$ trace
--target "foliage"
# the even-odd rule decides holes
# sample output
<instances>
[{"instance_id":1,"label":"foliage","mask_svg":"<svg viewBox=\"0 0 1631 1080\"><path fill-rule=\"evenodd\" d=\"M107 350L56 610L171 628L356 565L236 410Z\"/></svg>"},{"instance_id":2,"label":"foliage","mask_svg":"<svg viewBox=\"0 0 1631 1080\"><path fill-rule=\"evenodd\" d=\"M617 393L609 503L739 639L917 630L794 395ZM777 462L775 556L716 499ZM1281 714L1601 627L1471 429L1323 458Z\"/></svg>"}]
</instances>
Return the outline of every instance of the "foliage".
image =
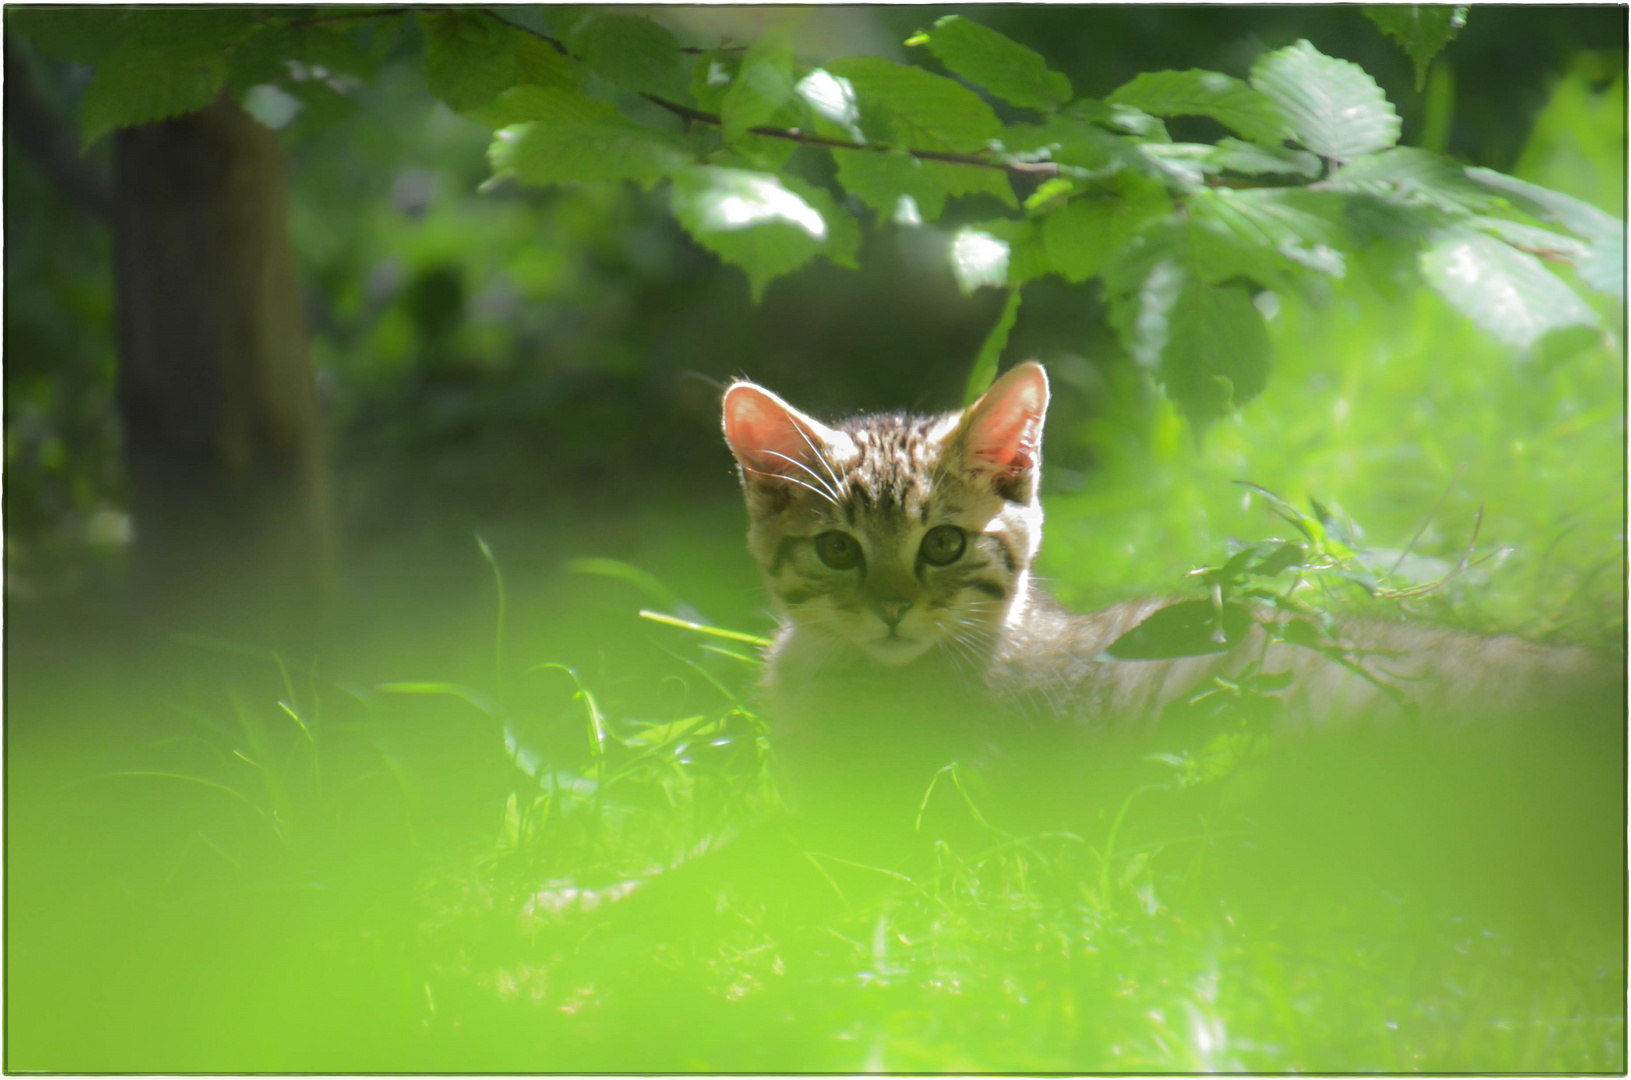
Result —
<instances>
[{"instance_id":1,"label":"foliage","mask_svg":"<svg viewBox=\"0 0 1631 1080\"><path fill-rule=\"evenodd\" d=\"M1416 255L1421 277L1490 334L1528 350L1550 333L1599 325L1599 315L1535 257L1593 267L1617 264L1617 232L1580 219L1511 195L1498 175L1399 144L1400 119L1375 82L1355 64L1323 55L1306 41L1260 56L1246 81L1202 70L1143 73L1101 100L1079 98L1039 54L961 16L946 16L908 42L926 48L956 79L880 57L849 57L805 65L776 31L748 47L683 47L667 28L630 13L567 14L558 38L479 9L421 13L426 82L452 108L493 127L493 174L532 185L668 181L673 215L707 249L746 272L753 294L818 257L852 267L860 229L820 181L834 169L838 185L880 216L903 222L934 221L951 198L992 197L1025 215L993 219L963 234L951 253L966 288L1017 287L1046 275L1103 280L1122 343L1201 428L1254 398L1269 379L1270 353L1256 297L1264 292L1321 298L1354 260L1397 267ZM293 93L318 70L317 52L341 35L298 18L215 11L125 15L140 30L112 39L107 25L53 23L40 44L99 68L80 111L87 144L113 127L156 119L205 104L222 85L275 74L274 86ZM1409 51L1421 81L1427 62L1453 38L1464 11L1426 7L1370 12ZM1174 141L1162 119L1207 116L1240 136L1211 143ZM1620 300L1624 284L1588 268L1582 282ZM1029 114L1004 120L971 85ZM345 71L362 69L366 52L329 49Z\"/></svg>"}]
</instances>

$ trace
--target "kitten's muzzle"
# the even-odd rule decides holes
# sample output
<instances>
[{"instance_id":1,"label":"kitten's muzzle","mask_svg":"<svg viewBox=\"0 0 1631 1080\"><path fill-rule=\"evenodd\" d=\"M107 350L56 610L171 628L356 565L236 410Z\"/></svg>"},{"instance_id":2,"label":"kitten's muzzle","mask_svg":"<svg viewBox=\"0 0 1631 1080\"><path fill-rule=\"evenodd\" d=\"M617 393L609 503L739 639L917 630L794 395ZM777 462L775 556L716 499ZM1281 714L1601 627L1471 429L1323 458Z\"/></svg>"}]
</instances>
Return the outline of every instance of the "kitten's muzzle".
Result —
<instances>
[{"instance_id":1,"label":"kitten's muzzle","mask_svg":"<svg viewBox=\"0 0 1631 1080\"><path fill-rule=\"evenodd\" d=\"M893 598L874 602L872 606L874 611L893 632L909 610L913 606L911 600Z\"/></svg>"}]
</instances>

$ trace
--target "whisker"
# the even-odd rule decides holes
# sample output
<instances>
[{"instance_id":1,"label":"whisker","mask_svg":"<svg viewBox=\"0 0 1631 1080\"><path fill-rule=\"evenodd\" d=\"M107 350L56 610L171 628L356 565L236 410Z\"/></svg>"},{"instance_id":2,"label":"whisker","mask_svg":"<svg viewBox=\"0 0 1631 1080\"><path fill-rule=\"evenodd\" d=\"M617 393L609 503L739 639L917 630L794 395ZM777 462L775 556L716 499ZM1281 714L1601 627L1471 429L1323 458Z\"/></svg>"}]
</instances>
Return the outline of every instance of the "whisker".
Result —
<instances>
[{"instance_id":1,"label":"whisker","mask_svg":"<svg viewBox=\"0 0 1631 1080\"><path fill-rule=\"evenodd\" d=\"M775 451L767 450L763 452L769 456L777 457L801 469L813 479L835 502L839 497L839 492L835 489L828 485L827 481L811 469L803 462L788 455Z\"/></svg>"},{"instance_id":2,"label":"whisker","mask_svg":"<svg viewBox=\"0 0 1631 1080\"><path fill-rule=\"evenodd\" d=\"M801 425L794 423L794 427L828 474L834 489L835 499L843 487L843 484L822 452L816 448L812 441Z\"/></svg>"},{"instance_id":3,"label":"whisker","mask_svg":"<svg viewBox=\"0 0 1631 1080\"><path fill-rule=\"evenodd\" d=\"M837 501L828 493L794 477L779 473L771 473L749 468L744 465L743 467L746 471L791 482L805 488L836 507L838 506Z\"/></svg>"}]
</instances>

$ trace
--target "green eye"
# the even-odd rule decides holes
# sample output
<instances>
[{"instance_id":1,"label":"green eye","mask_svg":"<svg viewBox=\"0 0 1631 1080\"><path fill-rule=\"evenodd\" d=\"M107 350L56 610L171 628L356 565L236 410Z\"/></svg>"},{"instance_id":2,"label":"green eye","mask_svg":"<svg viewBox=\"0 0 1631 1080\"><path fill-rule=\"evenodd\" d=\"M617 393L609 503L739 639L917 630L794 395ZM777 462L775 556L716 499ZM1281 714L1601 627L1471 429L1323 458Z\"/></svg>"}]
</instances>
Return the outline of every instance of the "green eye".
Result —
<instances>
[{"instance_id":1,"label":"green eye","mask_svg":"<svg viewBox=\"0 0 1631 1080\"><path fill-rule=\"evenodd\" d=\"M852 535L839 531L831 531L816 537L814 542L816 551L822 562L832 569L846 570L858 567L862 561L862 552L859 543Z\"/></svg>"},{"instance_id":2,"label":"green eye","mask_svg":"<svg viewBox=\"0 0 1631 1080\"><path fill-rule=\"evenodd\" d=\"M932 565L943 566L951 564L961 557L966 547L965 533L958 527L950 525L939 525L929 530L922 542L920 550L923 559Z\"/></svg>"}]
</instances>

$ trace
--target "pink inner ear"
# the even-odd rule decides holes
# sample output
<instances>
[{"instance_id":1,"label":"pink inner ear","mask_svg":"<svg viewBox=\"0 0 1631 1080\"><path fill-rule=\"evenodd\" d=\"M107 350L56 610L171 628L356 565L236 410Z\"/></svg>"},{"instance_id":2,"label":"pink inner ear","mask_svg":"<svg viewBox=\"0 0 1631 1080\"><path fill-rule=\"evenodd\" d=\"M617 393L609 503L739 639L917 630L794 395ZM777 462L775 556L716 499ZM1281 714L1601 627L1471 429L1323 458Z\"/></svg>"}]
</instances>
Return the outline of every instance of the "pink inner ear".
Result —
<instances>
[{"instance_id":1,"label":"pink inner ear","mask_svg":"<svg viewBox=\"0 0 1631 1080\"><path fill-rule=\"evenodd\" d=\"M778 474L802 471L791 462L806 462L812 457L811 443L801 431L786 406L764 391L749 385L736 385L728 390L724 400L724 425L726 438L733 452L745 467L756 472Z\"/></svg>"},{"instance_id":2,"label":"pink inner ear","mask_svg":"<svg viewBox=\"0 0 1631 1080\"><path fill-rule=\"evenodd\" d=\"M1038 465L1041 432L1048 399L1046 379L1039 366L1028 364L999 380L976 405L970 422L967 449L970 458L994 466L1002 473L1012 475L1033 469Z\"/></svg>"}]
</instances>

